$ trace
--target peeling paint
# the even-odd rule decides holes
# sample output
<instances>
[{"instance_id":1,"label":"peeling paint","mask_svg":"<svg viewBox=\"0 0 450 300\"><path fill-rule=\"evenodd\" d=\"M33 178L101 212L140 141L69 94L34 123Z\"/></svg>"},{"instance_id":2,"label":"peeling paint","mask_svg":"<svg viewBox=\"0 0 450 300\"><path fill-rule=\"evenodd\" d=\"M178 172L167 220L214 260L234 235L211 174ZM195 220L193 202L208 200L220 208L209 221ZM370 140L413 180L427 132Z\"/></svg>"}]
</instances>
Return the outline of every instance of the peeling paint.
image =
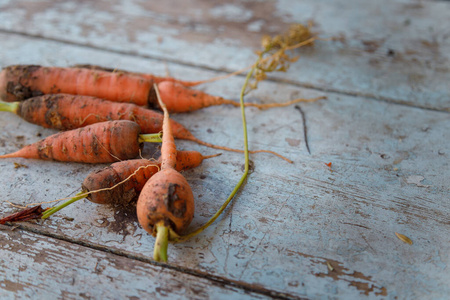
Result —
<instances>
[{"instance_id":1,"label":"peeling paint","mask_svg":"<svg viewBox=\"0 0 450 300\"><path fill-rule=\"evenodd\" d=\"M406 183L410 184L414 184L419 187L429 187L432 185L426 185L421 183L421 182L426 179L422 176L418 175L413 175L409 176L405 179Z\"/></svg>"}]
</instances>

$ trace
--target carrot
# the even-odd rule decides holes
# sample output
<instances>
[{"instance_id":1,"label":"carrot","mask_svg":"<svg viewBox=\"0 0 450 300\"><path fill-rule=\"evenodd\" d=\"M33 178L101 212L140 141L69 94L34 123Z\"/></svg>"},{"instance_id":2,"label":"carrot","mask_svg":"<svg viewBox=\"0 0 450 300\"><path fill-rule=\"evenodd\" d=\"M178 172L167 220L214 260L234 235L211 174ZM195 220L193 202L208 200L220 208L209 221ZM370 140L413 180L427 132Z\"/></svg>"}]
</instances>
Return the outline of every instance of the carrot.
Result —
<instances>
[{"instance_id":1,"label":"carrot","mask_svg":"<svg viewBox=\"0 0 450 300\"><path fill-rule=\"evenodd\" d=\"M121 103L109 101L90 96L63 94L49 94L30 98L23 101L7 103L0 101L0 111L9 111L19 116L28 122L48 128L63 130L70 130L105 121L114 120L128 120L136 122L141 127L141 133L159 133L162 129L163 115L159 112L129 103ZM182 125L174 120L170 120L173 130L175 138L202 142L194 137L190 131Z\"/></svg>"},{"instance_id":2,"label":"carrot","mask_svg":"<svg viewBox=\"0 0 450 300\"><path fill-rule=\"evenodd\" d=\"M157 261L167 261L167 251L168 241L177 237L184 231L193 219L194 211L194 197L191 189L184 176L175 170L177 152L170 126L168 111L160 97L156 88L158 100L164 113L163 132L161 154L161 170L152 177L145 185L139 197L136 210L137 210L138 221L145 230L156 237L154 252L154 259Z\"/></svg>"},{"instance_id":3,"label":"carrot","mask_svg":"<svg viewBox=\"0 0 450 300\"><path fill-rule=\"evenodd\" d=\"M6 102L19 101L35 96L46 94L64 93L78 95L87 95L120 102L131 102L142 106L147 105L149 94L152 89L152 81L135 76L109 72L79 68L42 67L35 65L17 65L4 68L0 74L0 96Z\"/></svg>"},{"instance_id":4,"label":"carrot","mask_svg":"<svg viewBox=\"0 0 450 300\"><path fill-rule=\"evenodd\" d=\"M92 96L119 102L130 102L142 106L154 107L160 109L153 84L153 80L146 79L142 77L127 73L120 73L82 68L68 68L15 65L4 68L0 74L0 98L7 102L20 101L37 95L61 93ZM163 81L157 85L167 104L168 111L172 113L181 112L187 112L215 105L229 104L239 106L238 102L207 94L201 91L188 89L182 84L171 81ZM246 103L245 105L261 108L280 107L303 101L312 102L325 97L320 97L312 99L298 99L284 103L276 104L264 104Z\"/></svg>"},{"instance_id":5,"label":"carrot","mask_svg":"<svg viewBox=\"0 0 450 300\"><path fill-rule=\"evenodd\" d=\"M86 177L82 184L82 191L74 197L67 201L43 212L39 217L45 219L56 212L76 201L85 198L94 203L101 204L118 204L125 206L134 201L140 193L146 182L156 173L160 170L160 161L152 161L145 159L135 159L114 163L103 169L93 172ZM177 151L177 160L175 168L178 172L194 168L200 165L206 159L218 156L220 153L215 155L205 156L196 151Z\"/></svg>"},{"instance_id":6,"label":"carrot","mask_svg":"<svg viewBox=\"0 0 450 300\"><path fill-rule=\"evenodd\" d=\"M105 163L134 158L138 156L140 152L142 142L146 141L159 141L158 135L144 135L140 134L140 128L135 122L124 120L97 123L83 128L58 133L50 136L40 141L25 147L13 153L0 155L0 158L7 158L18 157L71 162L96 163ZM156 140L151 139L156 137Z\"/></svg>"},{"instance_id":7,"label":"carrot","mask_svg":"<svg viewBox=\"0 0 450 300\"><path fill-rule=\"evenodd\" d=\"M122 184L113 189L89 194L86 198L94 203L105 204L123 202L127 203L135 198L140 192L149 178L159 171L161 163L145 159L136 159L113 163L108 167L88 175L83 182L82 187L82 192L87 193L112 187L122 182ZM200 165L204 159L217 156L218 155L204 156L199 152L195 151L177 151L175 170L182 171L194 168ZM131 175L133 175L130 180L124 181Z\"/></svg>"},{"instance_id":8,"label":"carrot","mask_svg":"<svg viewBox=\"0 0 450 300\"><path fill-rule=\"evenodd\" d=\"M156 133L162 130L163 115L158 112L129 103L121 103L113 102L94 97L88 96L64 94L48 94L27 99L20 102L14 102L8 103L0 101L0 111L8 111L16 114L27 121L40 126L62 130L68 130L85 126L108 120L128 120L136 122L141 127L141 133ZM208 147L222 150L242 153L242 150L216 145L202 141L194 136L191 132L182 125L174 120L170 119L171 127L175 138L189 140ZM272 151L266 150L254 150L249 153L258 153L263 152L275 155L291 163L292 161Z\"/></svg>"},{"instance_id":9,"label":"carrot","mask_svg":"<svg viewBox=\"0 0 450 300\"><path fill-rule=\"evenodd\" d=\"M162 81L157 86L161 97L165 99L165 103L169 112L172 113L178 113L189 112L212 106L228 104L236 107L240 107L240 103L233 100L229 100L218 96L213 96L198 90L190 89L180 83L172 81ZM260 109L265 109L277 107L285 107L300 102L314 102L321 99L325 99L327 97L321 96L316 98L306 99L301 98L281 103L270 103L266 104L248 103L244 103L244 106L249 107L256 107ZM160 109L161 108L157 102L155 93L150 93L148 106Z\"/></svg>"}]
</instances>

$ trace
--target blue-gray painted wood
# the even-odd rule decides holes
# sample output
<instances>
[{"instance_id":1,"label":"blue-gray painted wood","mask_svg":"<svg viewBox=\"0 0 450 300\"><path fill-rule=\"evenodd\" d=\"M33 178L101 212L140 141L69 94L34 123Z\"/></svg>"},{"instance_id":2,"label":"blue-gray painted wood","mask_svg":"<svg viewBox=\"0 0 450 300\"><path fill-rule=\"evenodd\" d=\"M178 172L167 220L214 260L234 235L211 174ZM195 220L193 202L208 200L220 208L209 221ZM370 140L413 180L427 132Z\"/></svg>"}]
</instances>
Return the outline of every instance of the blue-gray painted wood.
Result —
<instances>
[{"instance_id":1,"label":"blue-gray painted wood","mask_svg":"<svg viewBox=\"0 0 450 300\"><path fill-rule=\"evenodd\" d=\"M153 265L150 261L154 239L139 227L134 217L82 200L41 223L22 223L22 238L7 229L2 231L1 251L5 253L2 272L20 272L13 264L40 249L53 249L61 238L70 250L66 259L58 253L60 270L89 275L102 288L133 296L145 279L132 283L133 276L152 276L154 269L183 278L191 285L191 274L207 277L196 285L212 298L229 295L229 288L236 284L233 294L244 297L285 296L289 298L327 298L358 299L362 297L377 299L444 298L450 291L448 285L450 203L449 180L450 119L447 110L448 83L448 42L439 40L439 55L430 56L422 50L410 55L420 63L431 59L429 65L379 56L395 41L406 48L412 42L433 37L423 35L423 30L407 30L402 26L392 32L375 30L377 22L384 26L405 22L412 28L422 23L441 34L448 5L443 2L429 2L392 1L378 8L368 4L358 12L349 2L344 17L339 13L332 14L334 4L326 6L314 1L304 3L305 14L313 12L325 35L334 35L342 31L350 42L349 49L334 42L321 42L312 50L307 50L289 72L276 76L292 83L268 81L246 97L248 101L270 102L325 95L329 99L300 106L305 112L311 155L306 151L300 112L292 107L262 111L247 108L250 148L276 151L294 160L292 165L265 154L251 155L254 168L244 188L223 215L205 232L189 241L169 246L169 263L175 270ZM237 69L251 63L261 32L256 31L244 39L245 32L258 28L258 23L248 22L249 11L253 11L252 17L262 15L262 11L243 7L251 2L237 2L224 7L193 1L190 10L170 9L161 4L139 10L139 2L105 7L106 3L75 5L70 1L65 4L28 6L19 1L2 3L0 65L4 66L20 63L66 66L83 62L164 75L167 69L173 75L190 80L214 77L221 68ZM19 204L48 201L73 195L86 175L100 166L9 159L0 161L1 215L16 211L7 201ZM218 209L242 174L243 155L234 153L225 153L219 157L205 161L200 168L185 173L197 199L196 214L190 230L202 224ZM202 140L237 148L243 147L239 110L232 107L211 107L188 115L180 114L173 116ZM9 153L55 131L32 125L11 114L1 113L0 154ZM101 276L96 279L94 269L84 269L83 263L75 259L77 252L103 257L108 261L116 259L141 266L137 273L117 264L110 265L120 276L113 284L100 285L107 280ZM236 100L243 81L241 76L198 87L204 91ZM270 2L276 9L272 12L278 23L271 31L292 20L285 15L288 2ZM246 30L227 32L227 39L214 36L218 18L225 28L236 28L247 21ZM12 295L6 286L21 287L20 275L0 278L2 289ZM178 140L177 147L212 154L218 151ZM28 267L27 276L55 276L50 269L38 264L42 271ZM52 286L57 296L75 291L67 282ZM404 78L418 78L415 68L424 68L423 83L411 85ZM361 50L372 45L367 36L383 41L375 51ZM413 245L405 244L395 236L395 231L412 238ZM382 77L370 62L378 57L381 61ZM31 289L17 288L16 295L26 297ZM226 282L225 286L208 286L218 278ZM32 290L41 296L46 287L34 286ZM357 19L375 26L354 26ZM13 161L29 167L14 169ZM165 284L166 278L157 277L158 284ZM128 291L122 291L120 283L127 283ZM144 55L166 58L157 61ZM391 17L376 17L382 11ZM8 248L18 238L14 251ZM45 38L33 38L28 34L38 34ZM167 295L179 297L177 290ZM186 20L188 26L173 20ZM403 105L377 99L390 99ZM248 289L257 293L247 295ZM104 253L107 247L113 254ZM154 22L167 25L158 27Z\"/></svg>"}]
</instances>

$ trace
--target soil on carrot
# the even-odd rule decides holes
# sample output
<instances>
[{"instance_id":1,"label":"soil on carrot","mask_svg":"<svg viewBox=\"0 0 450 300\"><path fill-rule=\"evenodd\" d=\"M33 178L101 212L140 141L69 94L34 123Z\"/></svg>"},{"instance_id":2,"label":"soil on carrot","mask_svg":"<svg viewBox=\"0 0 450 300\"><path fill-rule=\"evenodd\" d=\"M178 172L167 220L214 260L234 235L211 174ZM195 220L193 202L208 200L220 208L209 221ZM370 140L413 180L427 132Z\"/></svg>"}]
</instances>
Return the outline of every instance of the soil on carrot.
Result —
<instances>
[{"instance_id":1,"label":"soil on carrot","mask_svg":"<svg viewBox=\"0 0 450 300\"><path fill-rule=\"evenodd\" d=\"M181 185L170 183L169 182L168 195L168 209L174 216L181 219L186 212L186 203L183 203L182 207L178 207L174 204L178 199L178 197L176 191L180 186Z\"/></svg>"},{"instance_id":2,"label":"soil on carrot","mask_svg":"<svg viewBox=\"0 0 450 300\"><path fill-rule=\"evenodd\" d=\"M37 96L44 95L40 90L34 90L28 87L24 86L21 82L23 80L27 80L36 70L40 68L40 66L32 65L25 66L14 66L8 71L13 74L11 77L14 80L6 82L6 92L14 95L17 99L21 100Z\"/></svg>"},{"instance_id":3,"label":"soil on carrot","mask_svg":"<svg viewBox=\"0 0 450 300\"><path fill-rule=\"evenodd\" d=\"M28 87L26 87L20 84L21 83L8 82L6 88L7 93L13 94L14 95L19 99L26 99L32 97L36 93L33 91ZM40 92L38 93L42 94L44 93Z\"/></svg>"}]
</instances>

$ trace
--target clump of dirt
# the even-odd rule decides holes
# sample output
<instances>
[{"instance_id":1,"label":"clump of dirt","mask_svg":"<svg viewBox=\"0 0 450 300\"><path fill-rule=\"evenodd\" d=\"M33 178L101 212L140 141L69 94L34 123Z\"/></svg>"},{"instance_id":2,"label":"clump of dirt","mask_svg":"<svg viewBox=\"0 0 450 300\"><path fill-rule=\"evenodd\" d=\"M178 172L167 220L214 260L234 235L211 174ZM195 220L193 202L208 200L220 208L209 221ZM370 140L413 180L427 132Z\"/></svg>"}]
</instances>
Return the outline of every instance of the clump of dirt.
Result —
<instances>
[{"instance_id":1,"label":"clump of dirt","mask_svg":"<svg viewBox=\"0 0 450 300\"><path fill-rule=\"evenodd\" d=\"M120 234L125 238L128 235L133 235L137 228L138 221L136 213L136 208L137 198L127 203L127 205L123 205L115 204L109 206L112 208L113 212L114 221L110 223L107 229L112 232Z\"/></svg>"}]
</instances>

